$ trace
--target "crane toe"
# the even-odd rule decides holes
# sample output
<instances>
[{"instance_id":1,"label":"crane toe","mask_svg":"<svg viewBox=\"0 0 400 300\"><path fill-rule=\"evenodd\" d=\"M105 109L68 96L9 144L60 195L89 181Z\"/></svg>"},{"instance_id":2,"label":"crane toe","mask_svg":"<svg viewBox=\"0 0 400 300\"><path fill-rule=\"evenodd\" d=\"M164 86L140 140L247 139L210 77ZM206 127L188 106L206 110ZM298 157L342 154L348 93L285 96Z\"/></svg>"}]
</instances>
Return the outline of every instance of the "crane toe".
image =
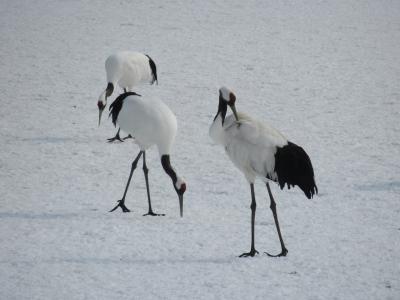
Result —
<instances>
[{"instance_id":1,"label":"crane toe","mask_svg":"<svg viewBox=\"0 0 400 300\"><path fill-rule=\"evenodd\" d=\"M152 212L149 212L145 214L142 215L144 216L165 216L165 214L157 214L151 211Z\"/></svg>"},{"instance_id":2,"label":"crane toe","mask_svg":"<svg viewBox=\"0 0 400 300\"><path fill-rule=\"evenodd\" d=\"M111 138L109 138L107 139L109 143L111 143L115 141L118 141L123 142L124 140L125 139L121 139L118 133L115 137Z\"/></svg>"},{"instance_id":3,"label":"crane toe","mask_svg":"<svg viewBox=\"0 0 400 300\"><path fill-rule=\"evenodd\" d=\"M129 135L123 138L123 140L130 139L134 139L134 136L133 138L131 134L129 134Z\"/></svg>"},{"instance_id":4,"label":"crane toe","mask_svg":"<svg viewBox=\"0 0 400 300\"><path fill-rule=\"evenodd\" d=\"M285 248L283 249L282 249L281 253L280 253L276 255L269 254L268 252L263 252L266 254L271 257L277 257L286 256L288 252L289 251Z\"/></svg>"},{"instance_id":5,"label":"crane toe","mask_svg":"<svg viewBox=\"0 0 400 300\"><path fill-rule=\"evenodd\" d=\"M253 249L249 252L245 253L244 253L239 256L240 257L246 257L250 256L253 257L257 254L259 254L259 252L257 250Z\"/></svg>"}]
</instances>

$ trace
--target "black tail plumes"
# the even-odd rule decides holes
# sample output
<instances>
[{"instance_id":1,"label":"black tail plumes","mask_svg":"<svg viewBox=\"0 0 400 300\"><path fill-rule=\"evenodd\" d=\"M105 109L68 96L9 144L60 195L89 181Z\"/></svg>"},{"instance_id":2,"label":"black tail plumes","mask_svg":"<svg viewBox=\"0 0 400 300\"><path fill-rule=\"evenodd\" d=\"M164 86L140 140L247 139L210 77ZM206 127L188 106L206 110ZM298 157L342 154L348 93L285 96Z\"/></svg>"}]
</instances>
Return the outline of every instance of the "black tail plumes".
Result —
<instances>
[{"instance_id":1,"label":"black tail plumes","mask_svg":"<svg viewBox=\"0 0 400 300\"><path fill-rule=\"evenodd\" d=\"M158 85L157 70L156 65L155 63L150 56L146 54L146 56L147 56L149 60L149 64L152 72L153 79L151 83L152 85L155 82L157 82Z\"/></svg>"},{"instance_id":2,"label":"black tail plumes","mask_svg":"<svg viewBox=\"0 0 400 300\"><path fill-rule=\"evenodd\" d=\"M288 188L297 185L305 194L310 199L319 192L314 179L314 173L311 161L306 152L299 146L288 141L288 145L281 148L279 146L275 156L275 171L278 176L278 182L282 190L287 183Z\"/></svg>"},{"instance_id":3,"label":"black tail plumes","mask_svg":"<svg viewBox=\"0 0 400 300\"><path fill-rule=\"evenodd\" d=\"M118 118L119 113L122 107L124 99L129 96L131 95L142 96L134 92L127 92L118 96L110 106L109 109L110 111L109 116L112 116L112 121L115 126L116 126L116 122Z\"/></svg>"}]
</instances>

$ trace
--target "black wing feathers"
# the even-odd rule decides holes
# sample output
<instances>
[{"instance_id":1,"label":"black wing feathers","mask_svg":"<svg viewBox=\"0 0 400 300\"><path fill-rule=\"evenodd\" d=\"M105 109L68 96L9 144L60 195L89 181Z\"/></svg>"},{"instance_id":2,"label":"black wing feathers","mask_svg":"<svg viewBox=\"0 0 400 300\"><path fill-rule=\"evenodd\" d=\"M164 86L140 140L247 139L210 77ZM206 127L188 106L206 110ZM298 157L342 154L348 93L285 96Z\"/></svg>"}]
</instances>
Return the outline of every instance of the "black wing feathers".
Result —
<instances>
[{"instance_id":1,"label":"black wing feathers","mask_svg":"<svg viewBox=\"0 0 400 300\"><path fill-rule=\"evenodd\" d=\"M109 117L111 116L112 118L113 125L116 126L117 119L123 104L124 99L127 97L133 95L140 96L142 96L134 92L127 92L118 96L110 106L109 109L110 110Z\"/></svg>"},{"instance_id":2,"label":"black wing feathers","mask_svg":"<svg viewBox=\"0 0 400 300\"><path fill-rule=\"evenodd\" d=\"M153 79L151 83L152 85L155 82L157 82L158 85L157 70L156 65L152 58L148 55L146 53L146 57L147 56L149 60L149 64L152 72Z\"/></svg>"},{"instance_id":3,"label":"black wing feathers","mask_svg":"<svg viewBox=\"0 0 400 300\"><path fill-rule=\"evenodd\" d=\"M311 161L304 149L294 143L288 142L288 145L282 147L278 147L275 157L275 171L278 176L278 182L282 190L286 183L289 188L297 184L309 199L313 197L313 195L319 193L314 178L314 173Z\"/></svg>"}]
</instances>

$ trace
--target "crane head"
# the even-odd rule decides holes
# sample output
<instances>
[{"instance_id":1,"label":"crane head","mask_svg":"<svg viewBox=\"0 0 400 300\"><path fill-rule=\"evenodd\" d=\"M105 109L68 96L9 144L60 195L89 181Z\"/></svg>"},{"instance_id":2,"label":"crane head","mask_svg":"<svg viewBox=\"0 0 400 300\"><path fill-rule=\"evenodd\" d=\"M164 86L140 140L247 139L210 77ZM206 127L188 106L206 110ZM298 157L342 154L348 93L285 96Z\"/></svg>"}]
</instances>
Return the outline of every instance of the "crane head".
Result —
<instances>
[{"instance_id":1,"label":"crane head","mask_svg":"<svg viewBox=\"0 0 400 300\"><path fill-rule=\"evenodd\" d=\"M232 91L225 87L221 87L219 91L220 97L220 101L222 101L226 103L231 109L237 121L239 120L236 109L235 104L236 100L236 96L235 95Z\"/></svg>"},{"instance_id":2,"label":"crane head","mask_svg":"<svg viewBox=\"0 0 400 300\"><path fill-rule=\"evenodd\" d=\"M100 126L101 119L102 113L107 103L107 98L113 93L114 87L113 83L111 83L109 82L106 89L103 91L98 100L97 107L98 105L99 113L99 121L98 125Z\"/></svg>"},{"instance_id":3,"label":"crane head","mask_svg":"<svg viewBox=\"0 0 400 300\"><path fill-rule=\"evenodd\" d=\"M178 177L177 176L177 180L175 184L174 185L176 191L178 195L179 200L180 212L180 216L183 217L183 194L185 193L186 189L186 183L184 182L182 178Z\"/></svg>"}]
</instances>

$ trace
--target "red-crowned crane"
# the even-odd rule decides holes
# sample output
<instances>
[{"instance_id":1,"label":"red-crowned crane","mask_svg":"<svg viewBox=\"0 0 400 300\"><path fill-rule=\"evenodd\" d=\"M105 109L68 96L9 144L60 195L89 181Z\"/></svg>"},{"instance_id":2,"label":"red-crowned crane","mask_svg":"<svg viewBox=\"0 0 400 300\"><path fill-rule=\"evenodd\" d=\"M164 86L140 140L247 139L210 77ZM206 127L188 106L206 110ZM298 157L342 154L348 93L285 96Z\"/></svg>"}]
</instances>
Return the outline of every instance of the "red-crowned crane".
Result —
<instances>
[{"instance_id":1,"label":"red-crowned crane","mask_svg":"<svg viewBox=\"0 0 400 300\"><path fill-rule=\"evenodd\" d=\"M129 185L134 171L141 156L143 155L143 171L145 177L149 209L147 215L155 216L161 214L155 214L152 210L148 177L148 169L146 163L146 150L153 145L157 146L163 169L169 175L172 180L173 186L179 198L180 214L182 218L183 214L183 195L186 190L186 184L182 178L178 176L170 162L170 153L177 131L177 121L175 116L166 104L157 98L152 98L144 99L139 95L133 92L128 92L118 96L114 102L110 105L110 115L114 124L118 124L124 132L134 135L134 142L139 146L140 150L132 164L130 173L122 199L118 201L118 203L111 211L115 210L120 206L123 212L131 211L125 206L125 200Z\"/></svg>"},{"instance_id":2,"label":"red-crowned crane","mask_svg":"<svg viewBox=\"0 0 400 300\"><path fill-rule=\"evenodd\" d=\"M125 92L130 91L134 88L142 84L158 82L156 65L150 56L139 52L126 51L122 51L111 55L106 59L105 64L107 79L107 87L101 94L98 101L99 111L99 125L100 121L101 115L106 105L108 96L109 98L115 89L116 85L119 85ZM115 136L107 141L112 142L116 140L123 141L119 136L120 128Z\"/></svg>"},{"instance_id":3,"label":"red-crowned crane","mask_svg":"<svg viewBox=\"0 0 400 300\"><path fill-rule=\"evenodd\" d=\"M314 171L309 156L301 147L289 141L278 131L265 123L259 121L243 113L237 112L235 106L236 97L233 92L223 86L219 91L219 100L218 111L210 128L209 133L213 140L224 147L227 154L236 167L242 172L250 185L251 195L251 247L250 252L241 254L240 257L253 256L258 253L254 245L254 227L256 207L254 188L255 179L259 178L266 184L270 200L270 207L272 211L281 246L281 252L276 255L267 254L271 256L286 256L288 252L285 246L281 233L274 199L268 181L277 181L282 190L286 183L289 188L297 185L310 200L318 191L314 178ZM233 114L226 117L227 107L231 108Z\"/></svg>"}]
</instances>

